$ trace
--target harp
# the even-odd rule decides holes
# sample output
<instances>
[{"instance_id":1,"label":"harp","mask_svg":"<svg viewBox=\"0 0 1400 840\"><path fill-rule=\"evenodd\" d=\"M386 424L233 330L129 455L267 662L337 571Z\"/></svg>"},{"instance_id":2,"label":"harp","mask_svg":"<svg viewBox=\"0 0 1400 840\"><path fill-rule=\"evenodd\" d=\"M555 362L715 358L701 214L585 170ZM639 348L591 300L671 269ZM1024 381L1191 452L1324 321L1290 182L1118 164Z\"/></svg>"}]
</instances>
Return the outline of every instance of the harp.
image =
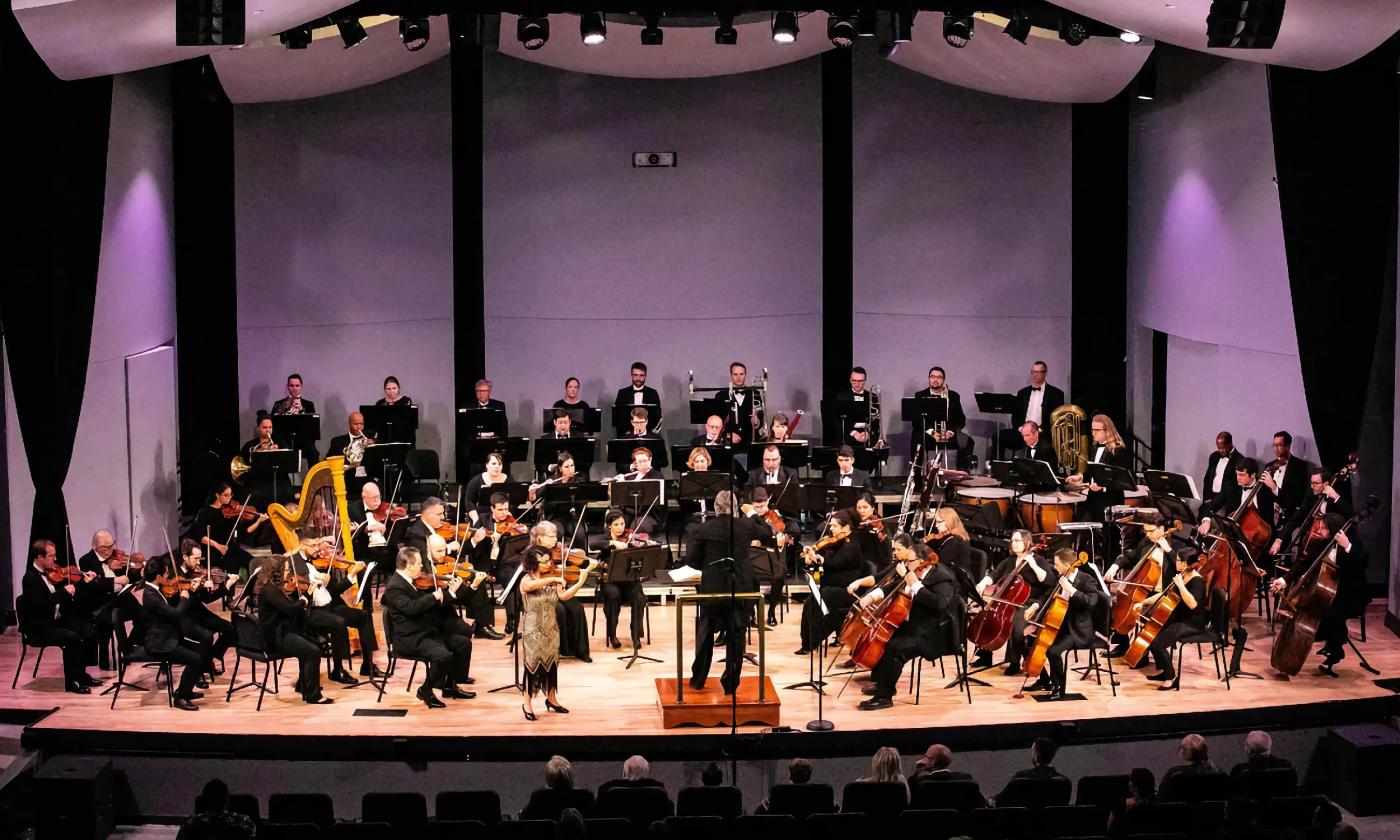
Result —
<instances>
[{"instance_id":1,"label":"harp","mask_svg":"<svg viewBox=\"0 0 1400 840\"><path fill-rule=\"evenodd\" d=\"M354 561L352 538L353 527L348 512L345 479L345 459L341 456L333 456L308 469L297 503L287 506L274 503L268 506L268 516L285 552L290 553L298 549L303 538L336 537L344 557Z\"/></svg>"}]
</instances>

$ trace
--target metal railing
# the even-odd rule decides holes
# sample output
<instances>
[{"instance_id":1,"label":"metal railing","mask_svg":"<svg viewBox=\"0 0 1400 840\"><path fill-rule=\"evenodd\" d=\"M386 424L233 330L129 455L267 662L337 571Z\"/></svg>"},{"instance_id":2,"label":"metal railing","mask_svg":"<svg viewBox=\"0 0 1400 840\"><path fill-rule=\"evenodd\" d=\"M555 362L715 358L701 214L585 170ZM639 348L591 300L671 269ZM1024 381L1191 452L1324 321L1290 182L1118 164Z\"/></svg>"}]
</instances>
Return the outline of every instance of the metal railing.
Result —
<instances>
[{"instance_id":1,"label":"metal railing","mask_svg":"<svg viewBox=\"0 0 1400 840\"><path fill-rule=\"evenodd\" d=\"M689 602L744 600L761 601L763 594L759 592L744 592L736 594L720 593L681 594L676 597L677 691L676 702L683 703L685 682L684 674L684 641L685 637L683 619L685 604ZM758 702L765 701L765 623L761 620L756 623L759 631L758 650ZM730 628L725 632L747 632L746 628ZM701 640L697 639L696 644L713 644L711 639Z\"/></svg>"}]
</instances>

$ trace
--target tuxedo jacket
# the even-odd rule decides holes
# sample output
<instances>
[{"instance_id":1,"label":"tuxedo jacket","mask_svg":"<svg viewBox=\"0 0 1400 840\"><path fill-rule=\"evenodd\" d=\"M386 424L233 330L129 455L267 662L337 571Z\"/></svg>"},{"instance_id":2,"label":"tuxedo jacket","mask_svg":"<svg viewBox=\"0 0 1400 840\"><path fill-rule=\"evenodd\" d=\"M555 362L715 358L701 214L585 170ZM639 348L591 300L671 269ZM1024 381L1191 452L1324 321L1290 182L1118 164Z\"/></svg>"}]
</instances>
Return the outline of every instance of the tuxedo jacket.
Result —
<instances>
[{"instance_id":1,"label":"tuxedo jacket","mask_svg":"<svg viewBox=\"0 0 1400 840\"><path fill-rule=\"evenodd\" d=\"M1015 453L1017 458L1029 459L1048 463L1053 470L1058 470L1060 465L1054 447L1047 434L1043 433L1035 447L1023 447Z\"/></svg>"},{"instance_id":2,"label":"tuxedo jacket","mask_svg":"<svg viewBox=\"0 0 1400 840\"><path fill-rule=\"evenodd\" d=\"M853 468L851 476L852 486L860 486L869 487L870 483L870 476L868 472L858 469ZM832 470L825 473L824 480L827 485L832 486L839 486L840 482L840 474L838 470Z\"/></svg>"},{"instance_id":3,"label":"tuxedo jacket","mask_svg":"<svg viewBox=\"0 0 1400 840\"><path fill-rule=\"evenodd\" d=\"M1065 396L1062 390L1048 383L1044 386L1044 394L1042 398L1042 417L1040 425L1044 429L1049 429L1052 412L1065 404ZM1031 386L1025 386L1017 392L1017 412L1015 416L1015 427L1019 428L1026 420L1032 391Z\"/></svg>"},{"instance_id":4,"label":"tuxedo jacket","mask_svg":"<svg viewBox=\"0 0 1400 840\"><path fill-rule=\"evenodd\" d=\"M952 571L939 562L927 570L921 579L922 585L914 594L903 633L913 635L917 649L924 658L934 659L950 651L955 645L955 626L961 626L960 601L958 597L956 579Z\"/></svg>"},{"instance_id":5,"label":"tuxedo jacket","mask_svg":"<svg viewBox=\"0 0 1400 840\"><path fill-rule=\"evenodd\" d=\"M735 592L753 592L757 589L749 556L749 547L753 541L761 539L758 524L748 517L716 516L708 520L693 533L686 555L688 564L700 569L702 575L699 591L703 594L731 592L731 576ZM734 564L716 563L722 558L734 558ZM765 524L762 530L769 530Z\"/></svg>"},{"instance_id":6,"label":"tuxedo jacket","mask_svg":"<svg viewBox=\"0 0 1400 840\"><path fill-rule=\"evenodd\" d=\"M649 385L642 388L643 404L656 406L654 419L648 421L648 428L653 428L655 423L659 423L661 419L660 409L661 399L658 391ZM614 406L631 406L635 404L633 399L634 389L629 385L617 391L614 402ZM618 437L625 437L627 432L630 428L630 424L624 423L615 427Z\"/></svg>"},{"instance_id":7,"label":"tuxedo jacket","mask_svg":"<svg viewBox=\"0 0 1400 840\"><path fill-rule=\"evenodd\" d=\"M785 484L791 493L800 483L797 471L793 468L780 465L777 474L777 482L774 488L781 489ZM747 478L747 486L751 488L758 486L767 486L766 473L761 466L748 471ZM776 489L769 491L776 493Z\"/></svg>"},{"instance_id":8,"label":"tuxedo jacket","mask_svg":"<svg viewBox=\"0 0 1400 840\"><path fill-rule=\"evenodd\" d=\"M1088 569L1080 568L1073 581L1074 591L1070 598L1067 612L1061 626L1060 634L1057 640L1065 638L1066 633L1073 641L1073 646L1077 648L1087 647L1094 640L1095 630L1094 624L1095 610L1105 596L1094 573ZM1058 589L1058 578L1055 583L1039 601L1044 608L1044 602L1054 597Z\"/></svg>"},{"instance_id":9,"label":"tuxedo jacket","mask_svg":"<svg viewBox=\"0 0 1400 840\"><path fill-rule=\"evenodd\" d=\"M1282 509L1284 518L1291 517L1310 492L1310 483L1309 474L1312 468L1311 464L1296 457L1291 457L1285 472L1283 481L1279 485L1276 501ZM1271 472L1279 465L1275 459L1261 469Z\"/></svg>"},{"instance_id":10,"label":"tuxedo jacket","mask_svg":"<svg viewBox=\"0 0 1400 840\"><path fill-rule=\"evenodd\" d=\"M1212 491L1213 479L1217 466L1223 457L1228 461L1221 479L1221 493L1226 492L1232 487L1238 487L1235 471L1239 462L1243 457L1237 449L1232 448L1227 456L1222 456L1218 450L1212 452L1208 460L1207 467L1200 490L1203 503L1210 503L1216 494Z\"/></svg>"},{"instance_id":11,"label":"tuxedo jacket","mask_svg":"<svg viewBox=\"0 0 1400 840\"><path fill-rule=\"evenodd\" d=\"M966 419L959 393L949 388L946 395L948 402L948 415L947 422L949 430L960 431L966 426ZM913 396L920 399L930 399L934 397L930 388L926 388L916 392ZM952 445L954 441L949 441L947 445ZM933 442L929 439L929 443Z\"/></svg>"},{"instance_id":12,"label":"tuxedo jacket","mask_svg":"<svg viewBox=\"0 0 1400 840\"><path fill-rule=\"evenodd\" d=\"M396 572L390 575L381 597L381 606L389 613L392 624L394 645L409 650L418 648L423 640L438 635L438 602L431 591L419 591L401 575Z\"/></svg>"},{"instance_id":13,"label":"tuxedo jacket","mask_svg":"<svg viewBox=\"0 0 1400 840\"><path fill-rule=\"evenodd\" d=\"M24 611L18 617L25 634L39 638L49 633L59 624L60 620L55 618L55 607L61 619L67 610L71 610L74 600L64 589L62 584L52 584L53 592L49 592L49 583L42 574L30 564L22 577L21 590L25 600Z\"/></svg>"},{"instance_id":14,"label":"tuxedo jacket","mask_svg":"<svg viewBox=\"0 0 1400 840\"><path fill-rule=\"evenodd\" d=\"M133 641L142 644L148 652L156 655L168 653L180 645L186 616L194 599L177 595L167 600L157 585L147 582L140 584L144 589L140 602L133 598L130 603L140 606L132 615L134 627Z\"/></svg>"},{"instance_id":15,"label":"tuxedo jacket","mask_svg":"<svg viewBox=\"0 0 1400 840\"><path fill-rule=\"evenodd\" d=\"M1208 507L1210 512L1218 516L1228 516L1234 513L1239 507L1248 490L1237 485L1231 485L1215 497ZM1255 505L1267 523L1273 524L1273 511L1275 499L1273 492L1256 478L1256 484L1259 485Z\"/></svg>"}]
</instances>

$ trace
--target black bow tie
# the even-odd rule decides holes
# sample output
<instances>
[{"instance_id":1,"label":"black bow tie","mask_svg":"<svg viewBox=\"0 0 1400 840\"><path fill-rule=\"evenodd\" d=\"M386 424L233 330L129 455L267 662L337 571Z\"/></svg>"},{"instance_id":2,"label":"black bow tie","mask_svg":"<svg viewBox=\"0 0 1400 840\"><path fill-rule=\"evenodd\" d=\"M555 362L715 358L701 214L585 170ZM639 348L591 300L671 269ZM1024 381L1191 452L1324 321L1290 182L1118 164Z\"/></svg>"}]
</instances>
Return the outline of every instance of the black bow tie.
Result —
<instances>
[{"instance_id":1,"label":"black bow tie","mask_svg":"<svg viewBox=\"0 0 1400 840\"><path fill-rule=\"evenodd\" d=\"M1031 390L1035 392L1039 392L1043 389L1039 387L1033 387Z\"/></svg>"}]
</instances>

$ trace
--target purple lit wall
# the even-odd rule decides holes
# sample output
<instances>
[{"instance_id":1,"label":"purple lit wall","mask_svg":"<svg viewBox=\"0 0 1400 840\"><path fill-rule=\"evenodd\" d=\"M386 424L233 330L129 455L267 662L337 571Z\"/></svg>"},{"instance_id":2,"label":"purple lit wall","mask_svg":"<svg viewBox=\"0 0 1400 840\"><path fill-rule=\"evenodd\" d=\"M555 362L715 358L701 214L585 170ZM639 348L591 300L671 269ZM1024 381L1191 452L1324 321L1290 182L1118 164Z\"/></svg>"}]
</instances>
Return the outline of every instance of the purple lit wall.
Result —
<instances>
[{"instance_id":1,"label":"purple lit wall","mask_svg":"<svg viewBox=\"0 0 1400 840\"><path fill-rule=\"evenodd\" d=\"M353 92L305 101L236 107L235 142L238 284L238 358L244 438L251 437L253 414L283 396L286 374L298 371L322 416L322 454L330 437L343 432L347 413L382 396L383 377L395 374L420 408L419 445L448 452L453 451L453 376L450 155L448 65L442 60L418 71Z\"/></svg>"},{"instance_id":2,"label":"purple lit wall","mask_svg":"<svg viewBox=\"0 0 1400 840\"><path fill-rule=\"evenodd\" d=\"M122 547L130 547L133 522L139 519L137 545L145 552L165 551L161 531L175 528L176 438L174 358L174 293L170 95L164 70L153 70L114 78L104 217L92 343L82 411L65 491L75 547L84 552L97 528L113 529ZM24 557L34 496L12 400L7 395L10 500L13 556ZM22 560L14 564L15 581L23 571Z\"/></svg>"},{"instance_id":3,"label":"purple lit wall","mask_svg":"<svg viewBox=\"0 0 1400 840\"><path fill-rule=\"evenodd\" d=\"M969 416L968 432L978 439L979 459L1001 416L982 415L975 410L975 391L1015 391L1027 383L1032 360L1048 362L1051 382L1065 388L1068 377L1070 323L1071 107L991 96L947 84L865 56L857 56L854 88L855 276L854 359L885 392L882 408L894 456L908 452L908 427L902 422L898 398L927 386L927 370L934 365L944 367Z\"/></svg>"},{"instance_id":4,"label":"purple lit wall","mask_svg":"<svg viewBox=\"0 0 1400 840\"><path fill-rule=\"evenodd\" d=\"M814 407L819 398L821 239L820 66L816 58L758 72L708 79L627 79L576 74L493 55L487 61L485 98L486 314L487 372L509 409L513 430L537 429L540 411L561 396L565 378L579 376L585 401L610 405L635 359L648 363L651 383L662 390L669 432L679 441L693 434L686 415L686 371L694 369L697 386L722 386L730 360L743 360L754 378L765 365L771 372L770 411ZM632 152L675 151L679 166L665 169L633 169Z\"/></svg>"},{"instance_id":5,"label":"purple lit wall","mask_svg":"<svg viewBox=\"0 0 1400 840\"><path fill-rule=\"evenodd\" d=\"M1217 431L1229 429L1244 454L1271 459L1271 435L1282 428L1292 432L1298 456L1315 461L1317 456L1303 392L1276 185L1265 72L1261 65L1193 57L1164 51L1158 78L1188 80L1149 103L1136 102L1132 116L1129 227L1130 327L1156 329L1169 334L1166 467L1201 478Z\"/></svg>"}]
</instances>

